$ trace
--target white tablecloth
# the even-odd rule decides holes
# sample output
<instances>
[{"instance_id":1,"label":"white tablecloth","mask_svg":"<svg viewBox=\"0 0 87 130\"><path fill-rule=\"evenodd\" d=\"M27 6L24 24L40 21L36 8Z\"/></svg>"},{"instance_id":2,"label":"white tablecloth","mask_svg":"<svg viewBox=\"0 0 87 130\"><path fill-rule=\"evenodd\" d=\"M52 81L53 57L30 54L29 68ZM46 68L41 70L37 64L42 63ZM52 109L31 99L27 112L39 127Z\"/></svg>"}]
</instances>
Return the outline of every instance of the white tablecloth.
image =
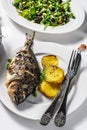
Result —
<instances>
[{"instance_id":1,"label":"white tablecloth","mask_svg":"<svg viewBox=\"0 0 87 130\"><path fill-rule=\"evenodd\" d=\"M65 47L72 48L72 49L78 47L81 43L85 43L87 46L87 9L86 4L87 6L87 0L77 0L79 5L80 3L81 5L84 9L86 14L85 22L84 23L80 28L73 32L65 34L57 35L53 35L36 33L35 40L40 41L45 41L56 42L56 43L64 45ZM40 125L38 121L34 121L22 118L11 112L0 102L0 129L6 130L41 130L45 129L56 130L61 128L58 128L57 128L52 121L51 121L49 125L45 127ZM30 31L20 26L15 23L10 19L8 17L3 9L1 2L1 0L0 1L0 15L1 27L4 38L3 36L3 43L5 50L10 52L19 46L24 43L25 39L25 33ZM85 100L85 101L78 109L67 117L67 121L64 127L62 127L61 130L83 130L81 129L87 130L87 100ZM87 51L84 51L82 55L85 61L87 62ZM83 84L85 85L84 82Z\"/></svg>"}]
</instances>

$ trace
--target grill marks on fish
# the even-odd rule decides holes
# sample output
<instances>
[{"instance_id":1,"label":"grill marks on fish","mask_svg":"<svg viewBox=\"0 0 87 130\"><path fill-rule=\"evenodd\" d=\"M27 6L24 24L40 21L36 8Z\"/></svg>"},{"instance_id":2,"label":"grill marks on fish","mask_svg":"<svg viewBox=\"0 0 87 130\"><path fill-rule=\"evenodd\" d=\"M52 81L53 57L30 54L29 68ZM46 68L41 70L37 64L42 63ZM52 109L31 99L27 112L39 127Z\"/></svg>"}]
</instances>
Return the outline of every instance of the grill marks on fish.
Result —
<instances>
[{"instance_id":1,"label":"grill marks on fish","mask_svg":"<svg viewBox=\"0 0 87 130\"><path fill-rule=\"evenodd\" d=\"M8 93L15 104L17 104L17 105L24 101L33 91L35 88L39 83L40 71L38 63L34 54L32 50L31 51L31 46L33 42L33 39L34 35L33 33L33 37L28 37L26 42L25 43L24 47L19 51L17 52L15 57L13 59L10 65L8 70L7 79L6 83L8 88Z\"/></svg>"}]
</instances>

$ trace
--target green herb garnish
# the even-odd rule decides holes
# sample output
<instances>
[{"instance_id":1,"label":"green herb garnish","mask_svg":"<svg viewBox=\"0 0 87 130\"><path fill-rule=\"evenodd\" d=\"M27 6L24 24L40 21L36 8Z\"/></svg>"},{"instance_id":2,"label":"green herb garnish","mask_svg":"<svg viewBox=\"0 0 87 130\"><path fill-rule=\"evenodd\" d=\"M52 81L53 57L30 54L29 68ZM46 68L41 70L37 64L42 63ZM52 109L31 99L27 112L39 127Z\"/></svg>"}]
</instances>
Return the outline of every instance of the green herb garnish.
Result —
<instances>
[{"instance_id":1,"label":"green herb garnish","mask_svg":"<svg viewBox=\"0 0 87 130\"><path fill-rule=\"evenodd\" d=\"M13 59L11 59L6 60L8 61L7 66L6 67L8 71L10 64L12 60Z\"/></svg>"},{"instance_id":2,"label":"green herb garnish","mask_svg":"<svg viewBox=\"0 0 87 130\"><path fill-rule=\"evenodd\" d=\"M40 80L43 81L41 80L45 79L45 70L43 70L45 69L41 70L40 75Z\"/></svg>"},{"instance_id":3,"label":"green herb garnish","mask_svg":"<svg viewBox=\"0 0 87 130\"><path fill-rule=\"evenodd\" d=\"M35 87L32 93L33 96L36 97L37 97L37 88L39 87Z\"/></svg>"}]
</instances>

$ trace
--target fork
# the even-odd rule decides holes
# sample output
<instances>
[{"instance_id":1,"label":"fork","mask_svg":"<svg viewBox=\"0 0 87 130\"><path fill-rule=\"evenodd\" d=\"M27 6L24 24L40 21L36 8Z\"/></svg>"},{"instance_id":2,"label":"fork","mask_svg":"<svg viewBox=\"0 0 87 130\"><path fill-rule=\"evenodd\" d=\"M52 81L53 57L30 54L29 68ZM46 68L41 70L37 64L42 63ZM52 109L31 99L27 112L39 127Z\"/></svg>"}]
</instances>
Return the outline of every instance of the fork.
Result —
<instances>
[{"instance_id":1,"label":"fork","mask_svg":"<svg viewBox=\"0 0 87 130\"><path fill-rule=\"evenodd\" d=\"M71 80L73 77L74 76L76 75L81 59L81 55L80 52L75 53L77 52L75 51L76 52L73 51L72 53L70 62L68 67L67 74L68 74L68 78ZM56 126L60 127L64 126L64 125L66 121L66 106L67 98L69 91L69 85L65 94L65 97L60 108L57 113L55 117L54 122ZM74 58L75 57L77 58Z\"/></svg>"},{"instance_id":2,"label":"fork","mask_svg":"<svg viewBox=\"0 0 87 130\"><path fill-rule=\"evenodd\" d=\"M54 99L50 106L48 108L42 116L40 122L40 124L45 125L47 125L49 123L53 116L57 108L58 112L59 110L60 109L64 99L66 97L67 100L66 92L67 94L70 84L71 80L73 79L76 74L81 60L81 56L80 52L77 52L73 50L71 55L67 71L67 73L64 80L62 84L59 92L55 98ZM56 116L55 121L56 126L58 126L58 122L59 123L57 119L59 119L57 117L59 116ZM65 105L66 105L66 104L64 101Z\"/></svg>"}]
</instances>

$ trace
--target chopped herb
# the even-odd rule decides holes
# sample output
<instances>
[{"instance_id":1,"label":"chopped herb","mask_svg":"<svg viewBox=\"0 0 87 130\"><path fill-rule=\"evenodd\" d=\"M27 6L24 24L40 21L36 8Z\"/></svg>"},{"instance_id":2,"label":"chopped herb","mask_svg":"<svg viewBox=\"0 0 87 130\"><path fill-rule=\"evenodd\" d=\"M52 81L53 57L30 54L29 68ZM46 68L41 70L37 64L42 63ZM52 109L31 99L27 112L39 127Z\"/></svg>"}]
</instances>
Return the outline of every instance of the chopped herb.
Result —
<instances>
[{"instance_id":1,"label":"chopped herb","mask_svg":"<svg viewBox=\"0 0 87 130\"><path fill-rule=\"evenodd\" d=\"M8 61L7 66L6 67L8 71L10 64L12 60L13 59L11 59L6 60Z\"/></svg>"},{"instance_id":2,"label":"chopped herb","mask_svg":"<svg viewBox=\"0 0 87 130\"><path fill-rule=\"evenodd\" d=\"M6 60L10 63L11 63L12 59L10 59Z\"/></svg>"},{"instance_id":3,"label":"chopped herb","mask_svg":"<svg viewBox=\"0 0 87 130\"><path fill-rule=\"evenodd\" d=\"M32 93L33 96L36 97L37 97L37 87L35 87Z\"/></svg>"},{"instance_id":4,"label":"chopped herb","mask_svg":"<svg viewBox=\"0 0 87 130\"><path fill-rule=\"evenodd\" d=\"M45 73L44 68L42 71L41 69L40 76L40 77L41 82L45 77Z\"/></svg>"}]
</instances>

